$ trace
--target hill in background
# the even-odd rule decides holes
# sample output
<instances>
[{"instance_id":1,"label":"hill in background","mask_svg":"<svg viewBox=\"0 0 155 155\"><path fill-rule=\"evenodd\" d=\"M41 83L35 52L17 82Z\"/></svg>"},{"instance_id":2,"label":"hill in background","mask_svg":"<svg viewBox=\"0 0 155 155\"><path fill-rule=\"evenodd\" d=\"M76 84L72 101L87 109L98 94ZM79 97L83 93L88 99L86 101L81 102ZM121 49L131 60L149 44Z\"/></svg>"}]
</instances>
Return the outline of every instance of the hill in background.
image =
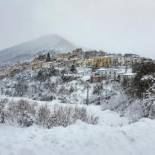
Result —
<instances>
[{"instance_id":1,"label":"hill in background","mask_svg":"<svg viewBox=\"0 0 155 155\"><path fill-rule=\"evenodd\" d=\"M52 51L52 50L56 52L66 52L71 51L76 48L72 43L65 39L60 36L53 34L55 35L47 35L21 44L8 48L1 51L0 52L0 62L1 66L3 64L17 63L15 62L22 61L32 59L33 57L34 56L39 53L50 50Z\"/></svg>"}]
</instances>

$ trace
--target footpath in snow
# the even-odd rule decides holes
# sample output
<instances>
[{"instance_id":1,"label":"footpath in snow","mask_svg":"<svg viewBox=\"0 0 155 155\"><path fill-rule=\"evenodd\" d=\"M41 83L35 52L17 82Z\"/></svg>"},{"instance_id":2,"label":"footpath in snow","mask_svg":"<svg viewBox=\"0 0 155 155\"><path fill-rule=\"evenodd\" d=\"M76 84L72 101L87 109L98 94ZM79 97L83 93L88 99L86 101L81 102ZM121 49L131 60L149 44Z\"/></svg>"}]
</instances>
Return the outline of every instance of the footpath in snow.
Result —
<instances>
[{"instance_id":1,"label":"footpath in snow","mask_svg":"<svg viewBox=\"0 0 155 155\"><path fill-rule=\"evenodd\" d=\"M99 121L98 125L89 125L79 121L77 123L66 128L60 127L56 127L51 129L47 129L41 128L37 126L33 126L28 128L22 128L3 125L0 125L0 155L89 155L151 155L155 155L155 121L148 119L142 119L138 122L131 124L128 123L128 119L120 117L117 113L109 111L100 111L99 107L91 106L88 109L93 111L99 115Z\"/></svg>"}]
</instances>

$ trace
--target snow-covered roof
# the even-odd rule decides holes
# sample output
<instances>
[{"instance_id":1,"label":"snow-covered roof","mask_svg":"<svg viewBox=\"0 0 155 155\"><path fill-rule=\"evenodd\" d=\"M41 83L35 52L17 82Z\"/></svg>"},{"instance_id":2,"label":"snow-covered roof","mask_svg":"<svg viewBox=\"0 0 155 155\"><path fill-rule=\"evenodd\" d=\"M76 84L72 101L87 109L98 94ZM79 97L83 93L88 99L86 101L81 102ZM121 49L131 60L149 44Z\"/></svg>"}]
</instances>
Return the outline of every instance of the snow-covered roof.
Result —
<instances>
[{"instance_id":1,"label":"snow-covered roof","mask_svg":"<svg viewBox=\"0 0 155 155\"><path fill-rule=\"evenodd\" d=\"M137 74L135 73L125 73L122 75L129 76L135 76Z\"/></svg>"},{"instance_id":2,"label":"snow-covered roof","mask_svg":"<svg viewBox=\"0 0 155 155\"><path fill-rule=\"evenodd\" d=\"M79 75L75 74L67 73L69 74L64 74L64 76L65 76L68 77L66 76L71 77L69 76L75 77L79 77Z\"/></svg>"},{"instance_id":3,"label":"snow-covered roof","mask_svg":"<svg viewBox=\"0 0 155 155\"><path fill-rule=\"evenodd\" d=\"M106 71L108 69L106 68L99 68L101 69L97 69L97 71Z\"/></svg>"},{"instance_id":4,"label":"snow-covered roof","mask_svg":"<svg viewBox=\"0 0 155 155\"><path fill-rule=\"evenodd\" d=\"M118 74L128 74L132 73L132 68L127 68L129 69L124 68L120 68Z\"/></svg>"},{"instance_id":5,"label":"snow-covered roof","mask_svg":"<svg viewBox=\"0 0 155 155\"><path fill-rule=\"evenodd\" d=\"M119 69L115 68L99 68L101 69L97 69L97 71L119 71Z\"/></svg>"},{"instance_id":6,"label":"snow-covered roof","mask_svg":"<svg viewBox=\"0 0 155 155\"><path fill-rule=\"evenodd\" d=\"M83 76L81 79L81 80L86 81L90 80L90 76Z\"/></svg>"},{"instance_id":7,"label":"snow-covered roof","mask_svg":"<svg viewBox=\"0 0 155 155\"><path fill-rule=\"evenodd\" d=\"M143 76L141 80L149 80L147 79L151 80L155 80L155 76L154 78L152 75L147 75Z\"/></svg>"}]
</instances>

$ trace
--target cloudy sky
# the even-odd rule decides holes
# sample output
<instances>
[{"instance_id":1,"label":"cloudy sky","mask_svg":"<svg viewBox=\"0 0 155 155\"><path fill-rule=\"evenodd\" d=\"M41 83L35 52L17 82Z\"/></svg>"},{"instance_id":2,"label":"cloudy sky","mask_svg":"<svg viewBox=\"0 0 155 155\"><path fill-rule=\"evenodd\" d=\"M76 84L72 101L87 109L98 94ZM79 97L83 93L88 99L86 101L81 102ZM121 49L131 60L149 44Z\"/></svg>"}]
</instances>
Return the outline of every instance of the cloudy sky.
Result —
<instances>
[{"instance_id":1,"label":"cloudy sky","mask_svg":"<svg viewBox=\"0 0 155 155\"><path fill-rule=\"evenodd\" d=\"M43 35L50 34L57 34L61 35L77 45L84 47L102 49L106 51L113 52L134 52L138 54L146 56L155 58L155 0L0 0L0 49L2 49Z\"/></svg>"}]
</instances>

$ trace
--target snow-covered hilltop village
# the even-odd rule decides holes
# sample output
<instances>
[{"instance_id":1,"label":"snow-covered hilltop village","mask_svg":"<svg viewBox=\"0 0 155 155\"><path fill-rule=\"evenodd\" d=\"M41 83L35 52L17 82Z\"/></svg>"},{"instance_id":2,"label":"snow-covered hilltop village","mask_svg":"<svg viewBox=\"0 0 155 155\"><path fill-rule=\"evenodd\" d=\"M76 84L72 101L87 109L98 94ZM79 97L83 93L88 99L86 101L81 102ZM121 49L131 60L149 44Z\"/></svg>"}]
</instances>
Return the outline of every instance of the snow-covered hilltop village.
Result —
<instances>
[{"instance_id":1,"label":"snow-covered hilltop village","mask_svg":"<svg viewBox=\"0 0 155 155\"><path fill-rule=\"evenodd\" d=\"M154 147L155 137L155 64L154 60L142 57L135 54L110 54L103 51L99 51L93 50L85 51L80 48L67 52L56 53L52 50L45 51L41 51L30 60L1 66L0 73L0 126L0 154L6 155L11 154L17 155L26 154L34 155L39 154L52 154L57 155L61 154L72 155L70 154L84 155L88 153L92 155L113 155L111 154L126 155L131 154L135 155L146 154L153 155L155 151ZM145 148L146 142L148 149Z\"/></svg>"},{"instance_id":2,"label":"snow-covered hilltop village","mask_svg":"<svg viewBox=\"0 0 155 155\"><path fill-rule=\"evenodd\" d=\"M92 86L98 85L102 86L101 91L105 90L108 91L106 88L107 85L119 85L124 91L131 86L137 76L137 74L141 68L146 66L146 70L143 76L142 74L141 80L147 76L153 79L154 73L154 60L148 58L144 58L139 56L135 54L109 54L105 52L101 51L84 51L81 49L76 49L72 51L67 53L58 53L58 54L53 51L40 52L38 53L43 53L37 55L30 61L19 62L12 65L8 65L1 67L0 71L1 87L0 91L1 95L16 97L27 97L36 100L51 101L55 99L62 99L62 97L57 97L66 94L63 100L67 100L70 95L77 96L76 101L81 100L77 103L84 104L86 100L92 96L91 92L83 97L84 98L79 98L78 95L83 95L83 93L78 91L81 89L85 89L86 86L88 89ZM64 90L60 93L54 90L55 89L60 88L56 86L64 87ZM64 91L70 87L71 87L69 93ZM66 102L71 103L73 102L70 99ZM147 68L150 67L151 72ZM79 89L77 88L77 84L79 85ZM73 82L76 86L74 88ZM144 90L142 93L146 93ZM65 86L65 84L70 86ZM54 94L57 92L59 94ZM113 88L110 90L113 91Z\"/></svg>"},{"instance_id":3,"label":"snow-covered hilltop village","mask_svg":"<svg viewBox=\"0 0 155 155\"><path fill-rule=\"evenodd\" d=\"M0 0L0 155L155 155L155 42L155 0Z\"/></svg>"}]
</instances>

